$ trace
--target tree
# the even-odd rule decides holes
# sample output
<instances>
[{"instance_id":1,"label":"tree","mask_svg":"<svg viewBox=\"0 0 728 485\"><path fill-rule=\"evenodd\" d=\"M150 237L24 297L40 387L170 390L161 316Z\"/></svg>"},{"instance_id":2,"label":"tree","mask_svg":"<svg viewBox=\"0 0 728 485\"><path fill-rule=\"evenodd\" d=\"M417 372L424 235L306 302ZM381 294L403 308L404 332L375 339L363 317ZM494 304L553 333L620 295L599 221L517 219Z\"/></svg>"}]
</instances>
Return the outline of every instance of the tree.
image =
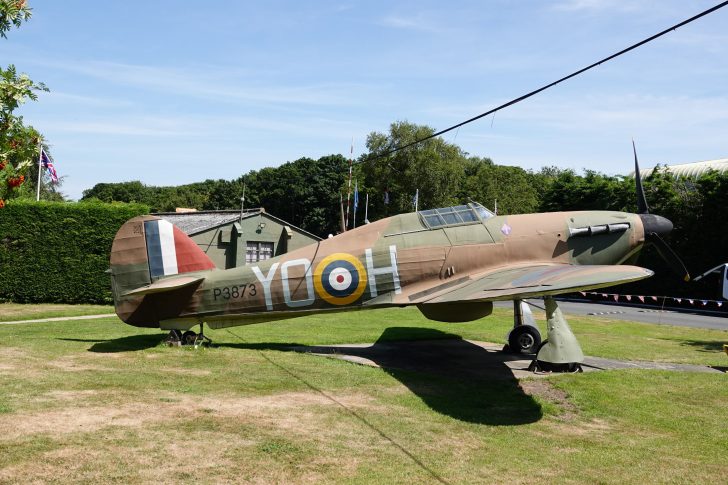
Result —
<instances>
[{"instance_id":1,"label":"tree","mask_svg":"<svg viewBox=\"0 0 728 485\"><path fill-rule=\"evenodd\" d=\"M544 191L541 201L541 211L593 210L613 210L617 211L636 210L634 190L634 179L620 176L609 176L587 169L584 176L580 176L571 170L565 170L556 173L554 177L544 184Z\"/></svg>"},{"instance_id":2,"label":"tree","mask_svg":"<svg viewBox=\"0 0 728 485\"><path fill-rule=\"evenodd\" d=\"M302 158L275 168L264 168L258 171L253 171L232 181L222 180L213 180L173 187L161 187L147 186L138 181L115 183L100 183L83 192L83 202L94 199L107 202L141 203L147 205L154 211L172 211L179 206L207 210L240 209L244 183L246 187L246 208L263 207L268 212L310 232L323 236L336 231L339 219L339 193L344 182L348 167L346 159L339 155L329 155L317 160Z\"/></svg>"},{"instance_id":3,"label":"tree","mask_svg":"<svg viewBox=\"0 0 728 485\"><path fill-rule=\"evenodd\" d=\"M461 201L476 201L492 209L496 208L497 203L498 214L514 214L536 212L540 202L538 188L536 181L537 176L519 167L497 165L487 158L470 157L465 164L465 176Z\"/></svg>"},{"instance_id":4,"label":"tree","mask_svg":"<svg viewBox=\"0 0 728 485\"><path fill-rule=\"evenodd\" d=\"M366 143L369 153L360 158L361 166L357 168L364 177L363 189L377 195L370 198L370 219L374 219L414 210L413 197L418 190L419 194L418 205L420 209L453 205L459 202L465 165L465 153L456 145L448 143L440 138L433 138L409 148L384 156L388 152L397 147L402 146L433 134L435 129L422 125L416 125L405 121L392 123L388 134L373 132L368 135Z\"/></svg>"},{"instance_id":5,"label":"tree","mask_svg":"<svg viewBox=\"0 0 728 485\"><path fill-rule=\"evenodd\" d=\"M286 163L276 168L267 168L251 172L245 177L246 187L246 205L264 207L268 212L308 231L323 237L330 233L335 233L339 226L339 195L345 182L348 171L348 162L342 155L329 155L318 159L302 158L295 161Z\"/></svg>"},{"instance_id":6,"label":"tree","mask_svg":"<svg viewBox=\"0 0 728 485\"><path fill-rule=\"evenodd\" d=\"M28 100L37 100L37 91L49 91L44 84L34 82L25 74L18 74L14 65L10 65L7 69L0 68L0 208L4 207L6 198L29 197L34 194L33 181L37 182L37 177L31 169L38 159L38 147L44 138L31 126L26 126L21 116L15 115L16 109ZM24 0L0 0L0 36L5 38L8 30L14 26L18 27L32 15Z\"/></svg>"},{"instance_id":7,"label":"tree","mask_svg":"<svg viewBox=\"0 0 728 485\"><path fill-rule=\"evenodd\" d=\"M31 16L31 9L27 7L25 0L0 0L0 37L7 38L6 32L10 30L14 25L16 28L21 26L22 22L29 20Z\"/></svg>"},{"instance_id":8,"label":"tree","mask_svg":"<svg viewBox=\"0 0 728 485\"><path fill-rule=\"evenodd\" d=\"M100 183L89 189L83 191L82 201L86 200L95 199L104 202L147 203L149 189L139 181L129 181L131 182L113 183Z\"/></svg>"}]
</instances>

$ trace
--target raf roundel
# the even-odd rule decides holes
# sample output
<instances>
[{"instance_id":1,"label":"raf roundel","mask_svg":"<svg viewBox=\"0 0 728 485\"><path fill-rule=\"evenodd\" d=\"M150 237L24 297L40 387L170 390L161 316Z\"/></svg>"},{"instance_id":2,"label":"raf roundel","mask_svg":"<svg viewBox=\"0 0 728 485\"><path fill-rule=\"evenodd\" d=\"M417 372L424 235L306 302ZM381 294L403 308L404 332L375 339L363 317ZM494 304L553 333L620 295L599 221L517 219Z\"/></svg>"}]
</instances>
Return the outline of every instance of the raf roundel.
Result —
<instances>
[{"instance_id":1,"label":"raf roundel","mask_svg":"<svg viewBox=\"0 0 728 485\"><path fill-rule=\"evenodd\" d=\"M314 284L318 295L329 303L336 305L346 305L354 302L362 295L366 287L367 281L366 271L360 261L351 255L343 253L335 253L325 258L318 264L314 273Z\"/></svg>"}]
</instances>

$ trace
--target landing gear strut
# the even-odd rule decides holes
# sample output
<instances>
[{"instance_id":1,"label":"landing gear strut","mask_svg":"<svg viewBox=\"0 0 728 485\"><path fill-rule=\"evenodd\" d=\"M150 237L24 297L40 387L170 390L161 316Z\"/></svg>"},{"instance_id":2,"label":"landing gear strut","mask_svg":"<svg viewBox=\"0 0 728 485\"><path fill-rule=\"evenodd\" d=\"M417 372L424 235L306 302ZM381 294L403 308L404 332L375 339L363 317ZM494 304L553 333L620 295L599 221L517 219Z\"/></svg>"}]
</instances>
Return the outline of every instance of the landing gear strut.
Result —
<instances>
[{"instance_id":1,"label":"landing gear strut","mask_svg":"<svg viewBox=\"0 0 728 485\"><path fill-rule=\"evenodd\" d=\"M529 371L576 372L582 372L581 364L585 358L576 338L552 297L544 297L547 321L548 338L540 348L536 357L529 367Z\"/></svg>"},{"instance_id":2,"label":"landing gear strut","mask_svg":"<svg viewBox=\"0 0 728 485\"><path fill-rule=\"evenodd\" d=\"M541 335L536 325L527 303L520 300L513 300L514 310L514 326L508 336L508 343L503 351L508 351L513 353L530 354L536 353L541 343Z\"/></svg>"}]
</instances>

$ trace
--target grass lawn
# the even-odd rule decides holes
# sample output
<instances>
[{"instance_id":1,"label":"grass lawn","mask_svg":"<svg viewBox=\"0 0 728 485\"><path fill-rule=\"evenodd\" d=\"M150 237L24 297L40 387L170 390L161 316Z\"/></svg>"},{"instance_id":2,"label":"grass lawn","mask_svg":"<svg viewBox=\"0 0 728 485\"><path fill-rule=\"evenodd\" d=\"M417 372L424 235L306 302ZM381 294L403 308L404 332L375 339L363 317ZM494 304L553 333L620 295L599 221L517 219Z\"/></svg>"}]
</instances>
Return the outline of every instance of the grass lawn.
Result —
<instances>
[{"instance_id":1,"label":"grass lawn","mask_svg":"<svg viewBox=\"0 0 728 485\"><path fill-rule=\"evenodd\" d=\"M11 303L0 303L0 322L41 319L59 317L92 315L109 314L113 314L114 310L113 306L105 305L78 305L56 304L30 305Z\"/></svg>"},{"instance_id":2,"label":"grass lawn","mask_svg":"<svg viewBox=\"0 0 728 485\"><path fill-rule=\"evenodd\" d=\"M719 483L728 475L728 375L639 370L596 372L517 381L511 378L460 379L422 372L375 368L275 348L281 343L310 344L357 343L438 336L502 342L511 324L510 312L498 309L492 317L467 324L443 324L427 321L413 308L337 314L207 332L217 345L209 349L170 348L160 345L164 333L126 326L116 318L0 326L0 482L106 482L403 483ZM597 318L571 318L570 323L587 354L604 357L727 366L728 358L720 349L728 341L728 332L621 322ZM27 306L23 315L49 311ZM24 317L7 318L0 304L0 322Z\"/></svg>"}]
</instances>

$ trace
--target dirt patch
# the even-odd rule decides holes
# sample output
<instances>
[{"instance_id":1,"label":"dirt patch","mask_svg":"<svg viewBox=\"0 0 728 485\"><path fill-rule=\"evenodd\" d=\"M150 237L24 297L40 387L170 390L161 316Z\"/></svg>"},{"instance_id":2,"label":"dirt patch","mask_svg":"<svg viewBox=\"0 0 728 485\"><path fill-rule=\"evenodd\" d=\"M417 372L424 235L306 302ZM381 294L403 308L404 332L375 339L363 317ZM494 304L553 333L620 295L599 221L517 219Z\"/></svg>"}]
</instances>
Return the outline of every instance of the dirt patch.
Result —
<instances>
[{"instance_id":1,"label":"dirt patch","mask_svg":"<svg viewBox=\"0 0 728 485\"><path fill-rule=\"evenodd\" d=\"M34 434L47 434L53 436L79 432L94 432L106 427L115 426L136 428L155 423L163 423L176 419L199 415L228 418L236 418L238 422L247 422L302 434L317 432L321 426L319 411L322 407L338 411L341 406L322 395L314 393L289 393L274 395L239 398L219 397L199 397L169 393L161 396L155 401L134 402L121 405L100 406L96 405L79 405L69 406L64 403L62 408L40 413L16 413L0 416L0 429L7 430L0 437L0 442L7 441ZM376 407L369 395L356 395L334 396L338 402L350 409L356 409ZM77 401L92 395L83 391L57 391L50 396L62 401Z\"/></svg>"},{"instance_id":2,"label":"dirt patch","mask_svg":"<svg viewBox=\"0 0 728 485\"><path fill-rule=\"evenodd\" d=\"M74 372L97 371L110 371L114 369L106 367L81 363L79 363L77 358L71 357L66 357L51 361L46 365L65 372Z\"/></svg>"},{"instance_id":3,"label":"dirt patch","mask_svg":"<svg viewBox=\"0 0 728 485\"><path fill-rule=\"evenodd\" d=\"M29 365L29 363L33 363L37 358L28 352L14 347L5 347L0 349L0 372L4 372L13 373L21 370L25 372Z\"/></svg>"},{"instance_id":4,"label":"dirt patch","mask_svg":"<svg viewBox=\"0 0 728 485\"><path fill-rule=\"evenodd\" d=\"M578 408L569 400L566 392L556 387L547 379L524 379L519 381L519 385L525 394L536 397L557 405L562 411L559 417L566 422L578 418Z\"/></svg>"},{"instance_id":5,"label":"dirt patch","mask_svg":"<svg viewBox=\"0 0 728 485\"><path fill-rule=\"evenodd\" d=\"M605 421L598 419L591 419L593 420L576 422L571 421L557 420L546 423L553 431L553 433L575 437L582 437L599 435L611 432L613 428Z\"/></svg>"},{"instance_id":6,"label":"dirt patch","mask_svg":"<svg viewBox=\"0 0 728 485\"><path fill-rule=\"evenodd\" d=\"M15 347L2 347L0 350L0 361L6 360L11 361L21 361L30 357L32 355L28 352Z\"/></svg>"},{"instance_id":7,"label":"dirt patch","mask_svg":"<svg viewBox=\"0 0 728 485\"><path fill-rule=\"evenodd\" d=\"M0 438L0 449L36 440L50 447L35 460L21 460L0 470L0 483L24 477L29 481L114 481L122 477L131 482L184 482L203 475L213 482L294 483L320 483L324 478L323 471L337 474L348 466L354 471L361 459L371 460L374 453L397 453L396 449L346 415L344 409L327 397L315 392L300 392L251 397L199 396L169 392L144 397L144 401L125 399L115 393L78 391L55 391L45 395L56 400L51 411L0 415L0 427L5 430ZM381 406L367 394L331 395L351 410L370 416L367 410L388 411L389 407ZM331 458L343 441L353 454L350 459ZM101 466L92 465L97 459Z\"/></svg>"},{"instance_id":8,"label":"dirt patch","mask_svg":"<svg viewBox=\"0 0 728 485\"><path fill-rule=\"evenodd\" d=\"M556 387L547 379L526 379L520 381L519 385L526 394L530 395L557 405L562 412L553 419L545 419L544 424L551 430L544 435L550 435L554 433L576 437L597 435L609 433L613 428L607 421L595 418L588 420L582 420L577 407L569 399L567 393Z\"/></svg>"},{"instance_id":9,"label":"dirt patch","mask_svg":"<svg viewBox=\"0 0 728 485\"><path fill-rule=\"evenodd\" d=\"M49 393L48 394L49 397L54 400L69 401L78 401L89 398L87 397L98 395L98 391L94 390L72 391L66 391L56 390Z\"/></svg>"},{"instance_id":10,"label":"dirt patch","mask_svg":"<svg viewBox=\"0 0 728 485\"><path fill-rule=\"evenodd\" d=\"M172 374L184 376L203 377L211 375L213 371L202 369L196 369L174 368L164 368L160 371Z\"/></svg>"}]
</instances>

